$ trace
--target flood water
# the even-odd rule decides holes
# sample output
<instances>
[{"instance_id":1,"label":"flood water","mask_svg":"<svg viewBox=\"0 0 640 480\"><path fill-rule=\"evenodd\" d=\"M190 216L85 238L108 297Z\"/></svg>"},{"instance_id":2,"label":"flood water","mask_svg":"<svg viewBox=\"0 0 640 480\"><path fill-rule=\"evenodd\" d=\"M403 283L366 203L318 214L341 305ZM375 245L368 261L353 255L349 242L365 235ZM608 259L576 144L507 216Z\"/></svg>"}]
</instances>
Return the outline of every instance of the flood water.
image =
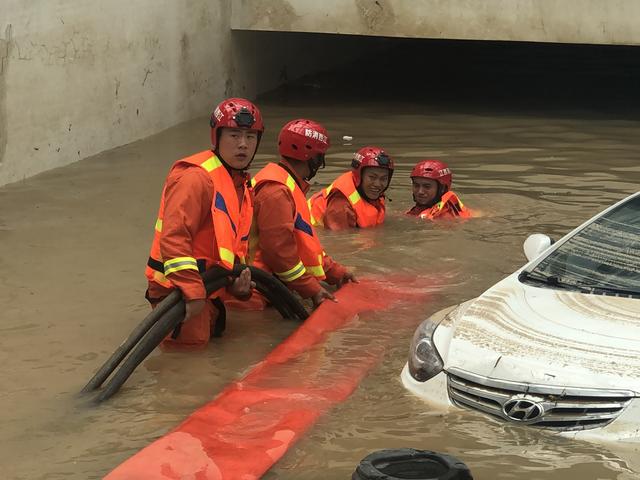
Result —
<instances>
[{"instance_id":1,"label":"flood water","mask_svg":"<svg viewBox=\"0 0 640 480\"><path fill-rule=\"evenodd\" d=\"M427 404L404 390L399 378L413 330L428 314L476 296L526 262L521 247L528 234L542 232L557 238L613 202L640 189L640 122L611 84L607 96L621 109L603 110L578 100L564 104L530 95L525 103L457 102L454 95L414 100L402 95L359 96L352 90L323 90L322 85L301 85L299 89L277 92L259 101L268 126L252 172L274 158L276 131L291 118L308 117L324 122L333 138L327 168L317 176L314 192L346 169L356 148L369 144L384 146L398 164L389 191L389 215L384 227L364 231L320 232L326 251L364 277L423 277L430 299L422 305L402 305L392 311L366 316L335 335L332 341L350 346L349 356L376 349L379 363L348 400L329 411L264 477L270 479L348 479L362 457L377 449L408 447L446 452L464 460L478 480L504 479L559 480L633 479L640 477L640 453L620 446L582 443L537 430L505 424L471 411L431 412ZM1 418L0 455L3 479L97 479L176 425L244 373L297 327L293 322L281 320L275 312L230 313L225 336L198 353L155 353L137 370L117 396L100 407L88 406L75 394L146 313L144 270L164 176L174 160L208 148L208 120L202 117L146 139L0 189ZM408 172L422 158L439 158L449 163L454 173L454 191L481 216L464 223L429 224L402 215L412 205ZM344 134L355 137L349 146L340 140ZM328 369L335 359L325 357Z\"/></svg>"}]
</instances>

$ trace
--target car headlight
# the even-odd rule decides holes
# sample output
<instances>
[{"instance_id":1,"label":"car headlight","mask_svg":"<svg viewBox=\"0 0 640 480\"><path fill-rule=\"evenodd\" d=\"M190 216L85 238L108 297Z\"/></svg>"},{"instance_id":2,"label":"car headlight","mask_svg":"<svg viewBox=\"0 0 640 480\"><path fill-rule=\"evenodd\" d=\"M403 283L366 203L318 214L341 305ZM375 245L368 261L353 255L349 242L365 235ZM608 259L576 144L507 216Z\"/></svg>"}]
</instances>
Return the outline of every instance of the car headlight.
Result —
<instances>
[{"instance_id":1,"label":"car headlight","mask_svg":"<svg viewBox=\"0 0 640 480\"><path fill-rule=\"evenodd\" d=\"M441 318L437 320L430 318L420 324L413 336L410 348L408 362L408 368L411 375L414 379L420 382L425 382L436 375L443 370L444 363L435 346L433 340L433 335L440 322Z\"/></svg>"}]
</instances>

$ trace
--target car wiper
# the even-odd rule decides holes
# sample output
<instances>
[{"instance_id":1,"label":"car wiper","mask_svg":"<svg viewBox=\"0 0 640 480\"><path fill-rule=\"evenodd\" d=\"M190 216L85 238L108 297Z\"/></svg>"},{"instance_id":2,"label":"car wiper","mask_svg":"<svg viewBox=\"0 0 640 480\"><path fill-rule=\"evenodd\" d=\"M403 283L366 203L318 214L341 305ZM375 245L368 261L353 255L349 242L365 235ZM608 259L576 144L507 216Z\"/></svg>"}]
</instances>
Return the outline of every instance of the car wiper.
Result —
<instances>
[{"instance_id":1,"label":"car wiper","mask_svg":"<svg viewBox=\"0 0 640 480\"><path fill-rule=\"evenodd\" d=\"M581 285L565 282L558 276L550 275L546 275L526 271L522 271L518 277L519 281L526 282L538 283L557 288L581 291L586 291L586 288Z\"/></svg>"},{"instance_id":2,"label":"car wiper","mask_svg":"<svg viewBox=\"0 0 640 480\"><path fill-rule=\"evenodd\" d=\"M581 282L580 287L585 289L593 293L602 293L607 294L627 296L636 298L640 298L640 291L617 287L597 285L589 284Z\"/></svg>"}]
</instances>

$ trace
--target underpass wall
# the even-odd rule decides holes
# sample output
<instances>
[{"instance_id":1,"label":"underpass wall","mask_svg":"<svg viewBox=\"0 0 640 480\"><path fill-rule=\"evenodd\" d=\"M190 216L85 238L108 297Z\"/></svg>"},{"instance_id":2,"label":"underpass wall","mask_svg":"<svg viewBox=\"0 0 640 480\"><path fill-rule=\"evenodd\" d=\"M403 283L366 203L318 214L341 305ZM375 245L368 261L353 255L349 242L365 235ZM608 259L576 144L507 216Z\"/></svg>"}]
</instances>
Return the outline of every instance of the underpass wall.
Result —
<instances>
[{"instance_id":1,"label":"underpass wall","mask_svg":"<svg viewBox=\"0 0 640 480\"><path fill-rule=\"evenodd\" d=\"M114 1L32 0L0 0L0 185L15 182L44 171L71 163L154 134L184 121L209 114L215 103L228 96L245 96L250 98L300 76L334 65L356 51L357 47L346 47L339 55L328 52L326 46L337 43L337 39L322 41L321 36L256 32L231 32L231 0L162 0Z\"/></svg>"},{"instance_id":2,"label":"underpass wall","mask_svg":"<svg viewBox=\"0 0 640 480\"><path fill-rule=\"evenodd\" d=\"M640 3L636 0L428 0L328 0L319 1L299 0L235 0L232 14L232 28L251 30L329 33L416 38L483 40L596 44L640 45Z\"/></svg>"},{"instance_id":3,"label":"underpass wall","mask_svg":"<svg viewBox=\"0 0 640 480\"><path fill-rule=\"evenodd\" d=\"M223 95L228 81L229 47L228 20L230 13L228 1L194 0L190 2L167 0L142 0L134 2L124 0L79 2L70 0L36 1L3 0L0 13L0 56L2 63L0 80L0 184L10 183L49 169L67 164L116 146L131 142L208 111L214 98Z\"/></svg>"}]
</instances>

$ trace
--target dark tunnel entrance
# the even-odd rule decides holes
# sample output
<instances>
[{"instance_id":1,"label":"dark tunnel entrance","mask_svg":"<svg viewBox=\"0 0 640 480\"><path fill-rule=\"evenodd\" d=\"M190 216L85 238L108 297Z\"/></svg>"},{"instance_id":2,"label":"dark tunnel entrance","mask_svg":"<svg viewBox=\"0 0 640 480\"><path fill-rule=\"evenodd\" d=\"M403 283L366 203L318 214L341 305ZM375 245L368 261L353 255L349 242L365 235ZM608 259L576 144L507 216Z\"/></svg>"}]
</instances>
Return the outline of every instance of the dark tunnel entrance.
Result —
<instances>
[{"instance_id":1,"label":"dark tunnel entrance","mask_svg":"<svg viewBox=\"0 0 640 480\"><path fill-rule=\"evenodd\" d=\"M372 101L379 100L426 104L455 111L486 110L494 112L505 111L534 114L560 113L570 116L578 115L636 119L639 105L640 66L637 61L638 47L619 46L413 39L291 33L235 32L242 35L254 35L258 37L281 36L285 46L308 42L312 50L318 50L329 57L349 56L338 61L339 66L294 79L283 78L287 82L267 97L287 102L302 94L307 101L330 99L348 102L352 99ZM286 71L295 71L295 65L288 64Z\"/></svg>"}]
</instances>

